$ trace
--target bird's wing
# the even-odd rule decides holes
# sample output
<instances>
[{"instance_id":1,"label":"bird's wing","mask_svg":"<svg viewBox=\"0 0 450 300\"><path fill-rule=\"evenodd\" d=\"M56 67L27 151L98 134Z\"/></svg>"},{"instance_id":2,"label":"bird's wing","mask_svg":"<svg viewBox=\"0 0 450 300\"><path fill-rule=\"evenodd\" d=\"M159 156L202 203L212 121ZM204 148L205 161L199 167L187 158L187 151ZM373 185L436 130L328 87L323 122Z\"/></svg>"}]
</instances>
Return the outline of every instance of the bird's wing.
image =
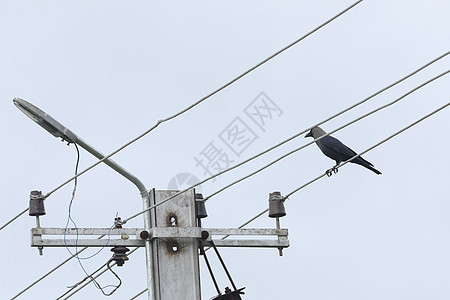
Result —
<instances>
[{"instance_id":1,"label":"bird's wing","mask_svg":"<svg viewBox=\"0 0 450 300\"><path fill-rule=\"evenodd\" d=\"M342 143L342 142L335 138L331 136L326 136L328 137L325 137L321 140L324 146L342 156L346 156L346 157L350 158L355 155L356 155L355 151L354 151Z\"/></svg>"},{"instance_id":2,"label":"bird's wing","mask_svg":"<svg viewBox=\"0 0 450 300\"><path fill-rule=\"evenodd\" d=\"M334 137L328 136L325 138L331 138L326 140L327 147L331 147L333 150L335 152L343 158L343 160L347 160L356 155L358 154L353 150ZM373 166L374 165L360 156L352 160L355 162L359 161L368 164L369 166Z\"/></svg>"},{"instance_id":3,"label":"bird's wing","mask_svg":"<svg viewBox=\"0 0 450 300\"><path fill-rule=\"evenodd\" d=\"M358 154L350 148L343 144L342 142L335 138L330 136L326 136L328 137L324 137L321 141L324 149L322 149L325 154L335 160L340 161L338 162L347 160L356 155Z\"/></svg>"}]
</instances>

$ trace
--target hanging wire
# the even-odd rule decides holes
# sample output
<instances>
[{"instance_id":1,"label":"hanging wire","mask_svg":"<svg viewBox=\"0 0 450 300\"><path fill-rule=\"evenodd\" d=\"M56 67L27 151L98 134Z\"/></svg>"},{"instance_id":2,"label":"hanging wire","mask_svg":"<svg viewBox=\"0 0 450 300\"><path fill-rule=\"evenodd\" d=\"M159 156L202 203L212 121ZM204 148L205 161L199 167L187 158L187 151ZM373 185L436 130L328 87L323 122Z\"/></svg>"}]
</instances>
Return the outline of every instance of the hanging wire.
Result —
<instances>
[{"instance_id":1,"label":"hanging wire","mask_svg":"<svg viewBox=\"0 0 450 300\"><path fill-rule=\"evenodd\" d=\"M57 300L62 299L67 299L71 297L78 292L91 283L93 281L87 281L90 277L87 276L77 284L72 286L70 290L67 291L63 294L58 297ZM96 279L103 274L108 271L108 266L108 262L107 262L95 271L88 275ZM127 255L128 256L135 252L140 248L136 247L130 251ZM114 267L116 264L117 266L116 262L113 262L109 267L110 268ZM95 274L105 267L106 265L107 267L102 271L94 276L94 274ZM81 282L82 284L84 281L84 284L80 286Z\"/></svg>"},{"instance_id":2,"label":"hanging wire","mask_svg":"<svg viewBox=\"0 0 450 300\"><path fill-rule=\"evenodd\" d=\"M68 247L66 243L66 233L70 222L73 224L76 230L76 239L78 243L78 228L76 224L71 216L71 211L73 202L75 198L76 191L78 182L78 178L75 178L74 182L74 186L71 199L69 203L68 214L67 220L64 232L64 242L66 250L72 255L74 255L73 254ZM80 158L80 152L77 144L75 142L74 144L77 154L77 158L75 168L75 175L77 175L78 171L79 164ZM77 259L79 259L78 255L76 255ZM74 252L78 252L76 246L76 251Z\"/></svg>"},{"instance_id":3,"label":"hanging wire","mask_svg":"<svg viewBox=\"0 0 450 300\"><path fill-rule=\"evenodd\" d=\"M281 156L275 160L255 171L229 184L206 197L203 201L206 201L227 189L232 186L242 181L251 177L265 169L280 161L290 155L302 149L303 149L317 141L350 125L366 117L390 106L396 103L415 92L421 88L436 80L449 73L450 73L450 70L448 70L436 76L417 86L393 101L379 107L355 119L332 131L327 133L316 139ZM169 201L184 192L192 188L188 188L173 195L156 204L151 206L146 209L139 212L123 220L124 224L125 223L134 218Z\"/></svg>"},{"instance_id":4,"label":"hanging wire","mask_svg":"<svg viewBox=\"0 0 450 300\"><path fill-rule=\"evenodd\" d=\"M78 243L79 235L78 228L76 224L71 215L71 211L73 203L76 193L78 181L78 177L75 177L74 182L74 186L71 199L69 203L68 216L64 232L64 242L66 250L73 256L76 258L80 266L83 271L91 280L98 289L106 296L112 295L121 285L121 281L117 274L110 269L109 264L111 260L106 263L111 271L119 280L119 285L114 287L113 291L109 293L105 293L104 289L112 285L101 287L95 279L87 273L87 272L81 261L83 259L90 259L98 254L107 246L110 241L110 234L111 230L116 226L116 221L109 229L108 234L108 238L104 246L95 253L94 254L84 258L80 258L78 254ZM68 227L70 221L73 224L76 231L75 254L72 253L67 245L66 234ZM80 159L80 152L77 144L73 143L75 147L77 154L77 158L75 168L75 176L77 176ZM79 284L79 282L75 287Z\"/></svg>"},{"instance_id":5,"label":"hanging wire","mask_svg":"<svg viewBox=\"0 0 450 300\"><path fill-rule=\"evenodd\" d=\"M92 282L94 283L94 285L98 284L96 280L98 277L104 273L109 270L118 280L119 281L118 285L108 285L101 288L100 289L104 296L110 296L121 286L122 282L122 281L118 275L111 269L111 265L112 259L110 259L104 264L102 266L92 273L87 275L83 280L72 286L69 286L70 289L56 299L58 300L61 299L68 299L85 286ZM75 289L87 279L92 279L86 283L81 287L73 293L64 298L63 297L65 296ZM105 267L106 266L105 270L97 275L98 276L93 277L93 273L94 274L98 272ZM107 293L105 291L106 288L110 288L111 286L113 289L111 292ZM113 263L114 267L115 263Z\"/></svg>"},{"instance_id":6,"label":"hanging wire","mask_svg":"<svg viewBox=\"0 0 450 300\"><path fill-rule=\"evenodd\" d=\"M68 230L69 221L73 224L76 231L76 236L75 253L78 253L78 243L79 235L78 228L76 224L71 215L71 211L77 188L78 178L75 178L74 182L74 186L71 199L69 203L68 214L67 222L66 223L64 233L64 242L66 250L73 256L74 256L79 260L83 260L92 258L98 254L109 244L110 240L110 233L112 229L116 226L117 222L115 221L113 225L109 228L108 235L107 233L108 238L105 244L98 251L91 255L87 257L82 258L77 254L72 253L67 245L66 234ZM75 169L75 175L77 175L79 165L80 157L80 152L77 144L75 142L74 145L77 153L77 157ZM117 218L118 213L116 213L116 220ZM83 266L80 267L84 270ZM79 261L80 265L82 263Z\"/></svg>"}]
</instances>

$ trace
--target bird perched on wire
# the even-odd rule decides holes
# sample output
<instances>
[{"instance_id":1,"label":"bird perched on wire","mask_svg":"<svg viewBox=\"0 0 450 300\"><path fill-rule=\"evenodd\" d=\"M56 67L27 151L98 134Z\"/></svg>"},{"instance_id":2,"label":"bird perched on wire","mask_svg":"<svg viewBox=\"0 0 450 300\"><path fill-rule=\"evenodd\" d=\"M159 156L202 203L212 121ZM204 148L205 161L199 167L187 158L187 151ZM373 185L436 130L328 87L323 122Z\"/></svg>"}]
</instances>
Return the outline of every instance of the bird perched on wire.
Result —
<instances>
[{"instance_id":1,"label":"bird perched on wire","mask_svg":"<svg viewBox=\"0 0 450 300\"><path fill-rule=\"evenodd\" d=\"M328 157L336 161L336 166L330 169L326 172L328 176L331 176L332 172L337 173L337 167L340 163L349 159L358 154L357 153L332 136L328 135L319 140L315 142L322 152ZM351 163L355 163L360 165L370 170L379 175L382 173L373 167L373 164L359 156L350 161ZM311 137L316 139L326 134L324 130L319 127L313 127L310 131L305 137Z\"/></svg>"}]
</instances>

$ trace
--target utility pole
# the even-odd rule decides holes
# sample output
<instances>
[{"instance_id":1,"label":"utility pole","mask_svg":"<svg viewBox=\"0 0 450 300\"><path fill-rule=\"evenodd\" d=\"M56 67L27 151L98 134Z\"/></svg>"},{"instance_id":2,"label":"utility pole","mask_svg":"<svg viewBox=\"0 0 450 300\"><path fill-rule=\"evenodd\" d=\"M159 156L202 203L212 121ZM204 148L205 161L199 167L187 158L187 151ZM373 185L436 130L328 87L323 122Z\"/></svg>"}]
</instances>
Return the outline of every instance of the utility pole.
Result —
<instances>
[{"instance_id":1,"label":"utility pole","mask_svg":"<svg viewBox=\"0 0 450 300\"><path fill-rule=\"evenodd\" d=\"M240 299L243 288L238 290L235 286L216 247L242 247L277 248L282 256L282 250L289 246L288 230L280 228L279 218L286 215L283 204L285 200L278 191L269 195L269 217L276 218L276 228L253 228L247 229L225 228L202 228L200 219L207 216L202 196L192 189L178 195L169 201L144 213L144 228L124 228L119 221L114 228L42 228L40 219L45 213L44 202L45 198L40 191L31 191L29 213L36 218L36 227L31 229L31 246L38 248L41 255L44 247L105 247L105 240L92 238L92 236L108 236L108 246L114 253L112 259L121 267L128 258L126 253L130 250L126 247L145 247L146 260L148 299L153 300L170 300L201 299L199 264L199 250L204 257L219 295L213 299ZM76 143L136 185L140 192L145 210L180 192L155 189L148 191L139 179L89 145L68 129L38 108L22 99L14 99L14 104L29 117L53 135L61 138L69 143ZM233 291L227 287L223 296L214 278L204 250L204 246L214 248L233 286ZM239 239L214 239L214 236L239 236ZM253 237L250 239L242 239L242 237ZM74 235L77 238L66 238ZM53 238L47 239L48 234Z\"/></svg>"},{"instance_id":2,"label":"utility pole","mask_svg":"<svg viewBox=\"0 0 450 300\"><path fill-rule=\"evenodd\" d=\"M155 274L159 274L155 279L157 299L200 299L200 284L198 250L198 234L202 232L196 227L196 215L194 190L189 190L168 202L163 205L157 206L152 212L152 223L163 232L163 230L168 230L164 238L155 238L153 241L153 246ZM158 191L152 190L150 196L153 205L154 205L177 193L177 191ZM193 230L194 232L188 234L188 237L181 237L184 230Z\"/></svg>"}]
</instances>

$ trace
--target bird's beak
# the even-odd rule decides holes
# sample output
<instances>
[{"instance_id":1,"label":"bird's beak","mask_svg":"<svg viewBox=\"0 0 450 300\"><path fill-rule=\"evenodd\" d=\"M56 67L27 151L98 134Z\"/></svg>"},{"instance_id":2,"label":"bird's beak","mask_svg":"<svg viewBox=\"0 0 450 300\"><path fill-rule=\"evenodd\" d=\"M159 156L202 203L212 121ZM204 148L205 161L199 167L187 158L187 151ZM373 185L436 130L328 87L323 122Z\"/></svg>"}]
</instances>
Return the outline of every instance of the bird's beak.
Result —
<instances>
[{"instance_id":1,"label":"bird's beak","mask_svg":"<svg viewBox=\"0 0 450 300\"><path fill-rule=\"evenodd\" d=\"M305 135L305 138L309 137L313 137L312 136L311 130L309 133Z\"/></svg>"}]
</instances>

